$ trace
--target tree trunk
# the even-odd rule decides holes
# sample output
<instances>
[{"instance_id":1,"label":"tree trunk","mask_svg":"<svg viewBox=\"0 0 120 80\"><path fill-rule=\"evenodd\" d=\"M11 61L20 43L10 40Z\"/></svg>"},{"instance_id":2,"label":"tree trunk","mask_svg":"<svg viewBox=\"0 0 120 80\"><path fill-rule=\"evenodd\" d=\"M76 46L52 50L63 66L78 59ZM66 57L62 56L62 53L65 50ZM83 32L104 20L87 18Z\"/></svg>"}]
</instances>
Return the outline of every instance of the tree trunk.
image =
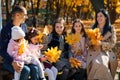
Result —
<instances>
[{"instance_id":1,"label":"tree trunk","mask_svg":"<svg viewBox=\"0 0 120 80\"><path fill-rule=\"evenodd\" d=\"M32 14L36 14L35 13L33 6L34 5L32 0L30 0L31 2Z\"/></svg>"},{"instance_id":2,"label":"tree trunk","mask_svg":"<svg viewBox=\"0 0 120 80\"><path fill-rule=\"evenodd\" d=\"M80 6L77 7L77 13L76 11L77 18L80 18Z\"/></svg>"},{"instance_id":3,"label":"tree trunk","mask_svg":"<svg viewBox=\"0 0 120 80\"><path fill-rule=\"evenodd\" d=\"M117 13L116 13L115 9L117 8L112 7L114 8L109 9L109 12L111 24L113 24L115 22Z\"/></svg>"},{"instance_id":4,"label":"tree trunk","mask_svg":"<svg viewBox=\"0 0 120 80\"><path fill-rule=\"evenodd\" d=\"M98 10L102 8L104 9L105 8L104 4L104 0L90 0L90 2L91 2L93 7L95 11L96 12L100 11Z\"/></svg>"},{"instance_id":5,"label":"tree trunk","mask_svg":"<svg viewBox=\"0 0 120 80\"><path fill-rule=\"evenodd\" d=\"M37 5L36 11L36 15L38 15L40 3L40 0L38 0Z\"/></svg>"},{"instance_id":6,"label":"tree trunk","mask_svg":"<svg viewBox=\"0 0 120 80\"><path fill-rule=\"evenodd\" d=\"M56 15L55 19L57 19L59 17L61 9L60 6L59 2L61 1L58 0L56 4Z\"/></svg>"},{"instance_id":7,"label":"tree trunk","mask_svg":"<svg viewBox=\"0 0 120 80\"><path fill-rule=\"evenodd\" d=\"M10 5L10 0L5 0L6 2L6 22L8 22L9 21L11 16L9 10L10 10L9 7L10 9L9 3Z\"/></svg>"},{"instance_id":8,"label":"tree trunk","mask_svg":"<svg viewBox=\"0 0 120 80\"><path fill-rule=\"evenodd\" d=\"M105 9L104 2L104 0L90 0L90 2L91 2L93 7L96 13L99 9L103 8L104 9ZM116 8L112 6L109 6L109 0L107 0L107 7L109 12L111 23L112 24L115 22L116 18L116 11L115 10Z\"/></svg>"},{"instance_id":9,"label":"tree trunk","mask_svg":"<svg viewBox=\"0 0 120 80\"><path fill-rule=\"evenodd\" d=\"M110 0L107 0L107 8L109 12L111 23L112 24L115 22L117 14L115 10L116 8L117 7L113 6L108 5L110 4Z\"/></svg>"},{"instance_id":10,"label":"tree trunk","mask_svg":"<svg viewBox=\"0 0 120 80\"><path fill-rule=\"evenodd\" d=\"M49 17L48 19L49 15L48 11L49 1L47 1L46 10L45 18L45 22L44 26L47 25L48 25L48 21Z\"/></svg>"},{"instance_id":11,"label":"tree trunk","mask_svg":"<svg viewBox=\"0 0 120 80\"><path fill-rule=\"evenodd\" d=\"M12 7L13 8L16 6L17 2L18 1L14 0L14 3Z\"/></svg>"},{"instance_id":12,"label":"tree trunk","mask_svg":"<svg viewBox=\"0 0 120 80\"><path fill-rule=\"evenodd\" d=\"M23 0L24 4L24 7L26 7L26 2L27 1Z\"/></svg>"},{"instance_id":13,"label":"tree trunk","mask_svg":"<svg viewBox=\"0 0 120 80\"><path fill-rule=\"evenodd\" d=\"M49 5L49 11L51 11L49 14L50 20L52 25L54 23L55 17L55 13L54 15L55 11L53 7L54 0L48 0L49 2L48 1Z\"/></svg>"}]
</instances>

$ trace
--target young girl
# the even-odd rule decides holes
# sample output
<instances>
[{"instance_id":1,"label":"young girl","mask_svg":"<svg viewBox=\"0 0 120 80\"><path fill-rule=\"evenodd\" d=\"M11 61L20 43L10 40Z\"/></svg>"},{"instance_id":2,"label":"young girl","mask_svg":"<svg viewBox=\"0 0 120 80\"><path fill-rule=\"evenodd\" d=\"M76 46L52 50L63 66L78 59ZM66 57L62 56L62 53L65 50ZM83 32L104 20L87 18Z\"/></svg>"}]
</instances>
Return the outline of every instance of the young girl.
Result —
<instances>
[{"instance_id":1,"label":"young girl","mask_svg":"<svg viewBox=\"0 0 120 80\"><path fill-rule=\"evenodd\" d=\"M47 46L48 48L55 47L57 46L62 52L60 56L60 59L56 62L54 63L55 67L59 70L57 71L62 71L63 72L61 76L60 75L60 80L67 80L69 74L69 70L70 66L69 63L68 54L64 52L66 51L68 47L65 43L64 35L65 37L64 32L65 27L64 27L63 23L60 22L62 21L56 21L53 26L53 30L48 36L46 40L46 42L48 45Z\"/></svg>"},{"instance_id":2,"label":"young girl","mask_svg":"<svg viewBox=\"0 0 120 80\"><path fill-rule=\"evenodd\" d=\"M39 61L39 60L32 56L30 51L29 51L27 43L26 43L24 38L25 36L25 34L22 29L18 26L14 26L12 29L12 37L8 45L7 52L8 52L10 56L12 56L15 62L19 62L19 65L23 66L21 67L22 69L24 64L29 64L27 65L32 64L34 64L38 66L39 68L40 74L41 72L40 77L43 79L41 80L46 80L44 76L43 68L42 67L40 62ZM15 71L14 78L14 80L19 80L20 76L20 73L22 72Z\"/></svg>"},{"instance_id":3,"label":"young girl","mask_svg":"<svg viewBox=\"0 0 120 80\"><path fill-rule=\"evenodd\" d=\"M86 59L87 55L86 42L85 43L86 39L86 35L84 27L80 19L76 19L73 24L72 28L71 33L79 35L77 36L80 37L80 41L76 43L75 42L72 46L71 44L71 52L72 56L70 57L73 57L82 62L82 67L78 69L73 68L72 71L74 71L75 75L74 76L75 80L84 80L86 76Z\"/></svg>"},{"instance_id":4,"label":"young girl","mask_svg":"<svg viewBox=\"0 0 120 80\"><path fill-rule=\"evenodd\" d=\"M39 31L37 29L33 28L28 32L28 34L29 48L32 53L33 56L36 56L36 58L40 59L41 62L43 62L45 70L44 68L45 73L48 75L49 80L56 80L57 73L58 73L57 69L48 62L47 61L47 56L42 55L40 51L40 50L43 46L39 44L38 37L39 39L38 35L39 37Z\"/></svg>"}]
</instances>

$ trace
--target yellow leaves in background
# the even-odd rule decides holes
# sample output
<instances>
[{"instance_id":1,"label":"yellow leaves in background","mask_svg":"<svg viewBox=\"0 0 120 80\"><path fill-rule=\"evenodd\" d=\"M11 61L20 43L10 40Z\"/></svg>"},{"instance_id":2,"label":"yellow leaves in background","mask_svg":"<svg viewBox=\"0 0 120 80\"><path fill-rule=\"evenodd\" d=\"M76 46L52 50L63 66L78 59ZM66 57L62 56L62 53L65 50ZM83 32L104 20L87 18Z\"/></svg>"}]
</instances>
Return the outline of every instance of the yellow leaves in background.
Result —
<instances>
[{"instance_id":1,"label":"yellow leaves in background","mask_svg":"<svg viewBox=\"0 0 120 80\"><path fill-rule=\"evenodd\" d=\"M43 33L43 34L48 35L50 33L48 27L49 26L45 26Z\"/></svg>"},{"instance_id":2,"label":"yellow leaves in background","mask_svg":"<svg viewBox=\"0 0 120 80\"><path fill-rule=\"evenodd\" d=\"M84 12L88 12L89 8L87 7L83 7L82 10Z\"/></svg>"},{"instance_id":3,"label":"yellow leaves in background","mask_svg":"<svg viewBox=\"0 0 120 80\"><path fill-rule=\"evenodd\" d=\"M77 12L77 9L75 8L72 9L74 10L72 11Z\"/></svg>"},{"instance_id":4,"label":"yellow leaves in background","mask_svg":"<svg viewBox=\"0 0 120 80\"><path fill-rule=\"evenodd\" d=\"M54 47L54 49L52 46L50 50L49 48L46 52L45 50L45 54L48 58L48 62L49 61L52 63L58 61L59 58L61 54L61 50L58 50L58 47Z\"/></svg>"},{"instance_id":5,"label":"yellow leaves in background","mask_svg":"<svg viewBox=\"0 0 120 80\"><path fill-rule=\"evenodd\" d=\"M116 13L120 14L120 1L117 1L116 6Z\"/></svg>"},{"instance_id":6,"label":"yellow leaves in background","mask_svg":"<svg viewBox=\"0 0 120 80\"><path fill-rule=\"evenodd\" d=\"M99 41L102 40L102 37L100 33L99 28L94 28L96 29L90 29L86 30L86 32L88 36L91 40L92 44L95 45L99 44Z\"/></svg>"},{"instance_id":7,"label":"yellow leaves in background","mask_svg":"<svg viewBox=\"0 0 120 80\"><path fill-rule=\"evenodd\" d=\"M24 40L23 40L18 51L18 55L22 55L25 51L28 45L28 41Z\"/></svg>"},{"instance_id":8,"label":"yellow leaves in background","mask_svg":"<svg viewBox=\"0 0 120 80\"><path fill-rule=\"evenodd\" d=\"M76 1L75 5L80 6L82 4L82 0L76 0Z\"/></svg>"},{"instance_id":9,"label":"yellow leaves in background","mask_svg":"<svg viewBox=\"0 0 120 80\"><path fill-rule=\"evenodd\" d=\"M70 46L71 45L80 41L80 37L81 38L79 34L67 34L66 38L65 36L66 44L67 42Z\"/></svg>"},{"instance_id":10,"label":"yellow leaves in background","mask_svg":"<svg viewBox=\"0 0 120 80\"><path fill-rule=\"evenodd\" d=\"M120 13L120 7L119 5L116 9L116 11L119 15Z\"/></svg>"},{"instance_id":11,"label":"yellow leaves in background","mask_svg":"<svg viewBox=\"0 0 120 80\"><path fill-rule=\"evenodd\" d=\"M70 60L69 60L72 68L80 68L82 66L82 62L78 60L75 58L70 58Z\"/></svg>"}]
</instances>

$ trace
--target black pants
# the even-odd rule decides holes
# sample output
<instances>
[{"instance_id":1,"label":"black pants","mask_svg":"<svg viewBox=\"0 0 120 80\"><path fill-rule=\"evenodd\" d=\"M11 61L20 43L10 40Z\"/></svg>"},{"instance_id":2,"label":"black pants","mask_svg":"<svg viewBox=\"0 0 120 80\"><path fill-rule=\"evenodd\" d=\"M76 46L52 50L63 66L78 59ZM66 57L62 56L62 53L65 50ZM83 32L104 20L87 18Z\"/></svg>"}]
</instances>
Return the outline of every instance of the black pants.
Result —
<instances>
[{"instance_id":1,"label":"black pants","mask_svg":"<svg viewBox=\"0 0 120 80\"><path fill-rule=\"evenodd\" d=\"M72 79L77 80L87 80L87 74L86 69L80 68L78 69L71 69L71 71L70 71L68 80L74 80Z\"/></svg>"},{"instance_id":2,"label":"black pants","mask_svg":"<svg viewBox=\"0 0 120 80\"><path fill-rule=\"evenodd\" d=\"M69 69L65 68L62 70L64 72L55 80L67 80L69 75Z\"/></svg>"}]
</instances>

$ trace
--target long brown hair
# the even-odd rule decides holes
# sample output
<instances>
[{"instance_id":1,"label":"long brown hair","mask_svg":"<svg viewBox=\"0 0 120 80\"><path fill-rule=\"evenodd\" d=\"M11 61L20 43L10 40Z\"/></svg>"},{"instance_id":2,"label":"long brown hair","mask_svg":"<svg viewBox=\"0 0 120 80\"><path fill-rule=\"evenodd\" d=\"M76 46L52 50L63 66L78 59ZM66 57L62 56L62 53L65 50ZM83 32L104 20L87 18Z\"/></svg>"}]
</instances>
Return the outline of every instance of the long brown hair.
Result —
<instances>
[{"instance_id":1,"label":"long brown hair","mask_svg":"<svg viewBox=\"0 0 120 80\"><path fill-rule=\"evenodd\" d=\"M75 31L74 27L75 23L80 23L82 27L81 32L79 33L83 33L83 37L86 37L86 34L84 26L81 20L79 19L75 19L73 23L71 33L75 33Z\"/></svg>"}]
</instances>

